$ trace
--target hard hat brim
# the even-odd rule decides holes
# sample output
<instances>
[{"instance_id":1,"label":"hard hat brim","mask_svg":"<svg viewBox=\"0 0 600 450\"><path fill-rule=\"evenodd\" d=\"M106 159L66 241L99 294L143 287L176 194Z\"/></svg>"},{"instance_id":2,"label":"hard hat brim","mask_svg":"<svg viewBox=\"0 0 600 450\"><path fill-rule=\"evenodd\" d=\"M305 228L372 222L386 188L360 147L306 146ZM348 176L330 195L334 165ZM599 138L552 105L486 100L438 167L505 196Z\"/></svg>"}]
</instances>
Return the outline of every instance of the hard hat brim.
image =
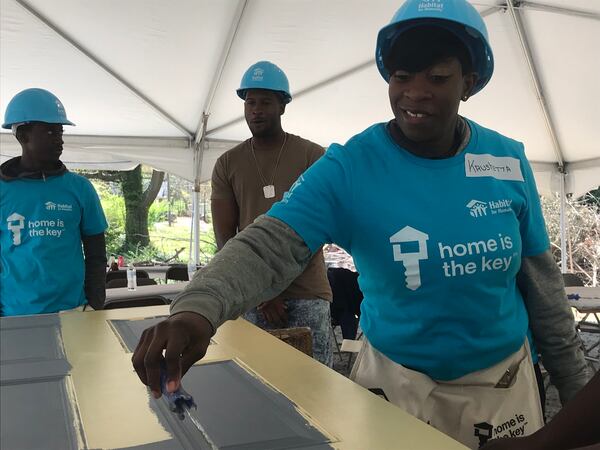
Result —
<instances>
[{"instance_id":1,"label":"hard hat brim","mask_svg":"<svg viewBox=\"0 0 600 450\"><path fill-rule=\"evenodd\" d=\"M401 34L416 27L432 25L442 27L455 35L467 48L472 57L474 71L478 73L479 78L471 94L472 95L478 92L485 87L492 77L494 66L493 54L486 37L482 35L478 30L463 24L450 20L435 18L417 18L401 22L392 23L382 28L378 34L376 48L376 65L382 77L388 82L391 75L385 67L384 62L394 40ZM477 51L473 49L473 42L480 41L480 47ZM471 40L467 40L467 36L470 36ZM463 30L459 30L462 26Z\"/></svg>"},{"instance_id":2,"label":"hard hat brim","mask_svg":"<svg viewBox=\"0 0 600 450\"><path fill-rule=\"evenodd\" d=\"M271 91L282 95L284 102L284 104L289 104L292 100L292 99L291 95L284 91L268 89L256 87L257 88L251 87L247 87L249 88L240 88L235 91L240 99L245 100L246 96L246 92L251 89Z\"/></svg>"},{"instance_id":3,"label":"hard hat brim","mask_svg":"<svg viewBox=\"0 0 600 450\"><path fill-rule=\"evenodd\" d=\"M72 126L76 126L76 124L66 119L64 120L54 122L50 122L38 120L20 121L7 122L2 124L2 128L5 129L11 129L13 124L19 123L24 124L34 122L39 122L53 124L59 124Z\"/></svg>"}]
</instances>

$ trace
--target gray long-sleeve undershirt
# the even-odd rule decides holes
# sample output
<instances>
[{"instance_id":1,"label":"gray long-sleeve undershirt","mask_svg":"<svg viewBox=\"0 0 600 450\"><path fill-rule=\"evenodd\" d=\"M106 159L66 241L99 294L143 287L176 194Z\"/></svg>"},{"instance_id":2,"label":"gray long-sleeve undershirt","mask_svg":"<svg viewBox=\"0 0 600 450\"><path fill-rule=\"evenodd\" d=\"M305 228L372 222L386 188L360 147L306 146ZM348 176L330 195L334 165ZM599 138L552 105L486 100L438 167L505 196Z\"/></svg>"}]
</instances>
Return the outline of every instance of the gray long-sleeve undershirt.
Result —
<instances>
[{"instance_id":1,"label":"gray long-sleeve undershirt","mask_svg":"<svg viewBox=\"0 0 600 450\"><path fill-rule=\"evenodd\" d=\"M588 377L585 360L581 347L581 342L576 330L573 315L567 301L562 275L549 250L539 255L523 258L520 271L517 276L517 283L523 297L530 318L529 322L536 347L541 356L544 366L548 372L552 383L558 389L562 405L566 403L586 384Z\"/></svg>"},{"instance_id":2,"label":"gray long-sleeve undershirt","mask_svg":"<svg viewBox=\"0 0 600 450\"><path fill-rule=\"evenodd\" d=\"M266 216L261 216L256 221L234 237L216 254L209 264L196 273L193 279L182 293L177 296L171 307L171 315L188 310L202 315L211 323L215 331L224 321L234 319L261 303L276 297L280 293L303 271L308 264L312 255L309 249L297 233L283 222Z\"/></svg>"},{"instance_id":3,"label":"gray long-sleeve undershirt","mask_svg":"<svg viewBox=\"0 0 600 450\"><path fill-rule=\"evenodd\" d=\"M171 313L192 312L200 314L208 320L215 331L224 321L234 319L253 307L278 295L304 270L312 255L302 238L282 221L262 215L257 221L230 240L208 265L198 272L185 290L176 298L171 307ZM518 285L525 299L535 343L553 383L559 390L562 403L568 401L587 382L585 363L571 312L567 302L561 275L550 253L523 258L521 270L518 276Z\"/></svg>"}]
</instances>

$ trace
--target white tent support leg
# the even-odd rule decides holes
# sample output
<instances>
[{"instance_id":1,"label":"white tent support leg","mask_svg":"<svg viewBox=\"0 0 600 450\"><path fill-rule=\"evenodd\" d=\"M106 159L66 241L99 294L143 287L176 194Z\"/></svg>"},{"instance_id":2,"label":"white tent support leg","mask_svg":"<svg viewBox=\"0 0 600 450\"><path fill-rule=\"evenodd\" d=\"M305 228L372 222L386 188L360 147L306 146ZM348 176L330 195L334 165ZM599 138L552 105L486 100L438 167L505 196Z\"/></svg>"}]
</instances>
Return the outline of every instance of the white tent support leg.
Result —
<instances>
[{"instance_id":1,"label":"white tent support leg","mask_svg":"<svg viewBox=\"0 0 600 450\"><path fill-rule=\"evenodd\" d=\"M205 140L205 135L208 119L208 114L203 113L201 123L199 127L201 131L201 136L195 138L194 149L194 183L192 196L193 208L192 227L190 239L190 262L193 262L197 268L200 262L200 248L199 209L199 199L203 158L206 143Z\"/></svg>"},{"instance_id":2,"label":"white tent support leg","mask_svg":"<svg viewBox=\"0 0 600 450\"><path fill-rule=\"evenodd\" d=\"M197 267L199 263L199 245L200 241L199 226L199 185L195 182L193 193L193 218L192 222L193 244L191 247L193 248L193 257L192 261Z\"/></svg>"},{"instance_id":3,"label":"white tent support leg","mask_svg":"<svg viewBox=\"0 0 600 450\"><path fill-rule=\"evenodd\" d=\"M567 273L567 241L566 218L566 192L565 190L566 174L563 169L560 172L560 233L561 255L561 273Z\"/></svg>"}]
</instances>

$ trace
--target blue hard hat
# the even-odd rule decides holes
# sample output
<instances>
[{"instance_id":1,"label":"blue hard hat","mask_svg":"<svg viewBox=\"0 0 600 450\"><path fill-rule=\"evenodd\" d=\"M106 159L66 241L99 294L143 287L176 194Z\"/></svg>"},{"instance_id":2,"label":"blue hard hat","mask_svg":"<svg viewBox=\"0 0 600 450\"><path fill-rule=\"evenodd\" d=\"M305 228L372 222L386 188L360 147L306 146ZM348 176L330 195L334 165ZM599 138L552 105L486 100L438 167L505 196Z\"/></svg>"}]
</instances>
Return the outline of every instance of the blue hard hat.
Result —
<instances>
[{"instance_id":1,"label":"blue hard hat","mask_svg":"<svg viewBox=\"0 0 600 450\"><path fill-rule=\"evenodd\" d=\"M281 93L285 104L289 103L292 99L290 92L288 79L284 72L276 65L268 61L259 61L248 68L244 74L241 81L240 87L236 90L237 94L241 99L245 99L247 89L262 89L275 91Z\"/></svg>"},{"instance_id":2,"label":"blue hard hat","mask_svg":"<svg viewBox=\"0 0 600 450\"><path fill-rule=\"evenodd\" d=\"M31 122L42 122L54 124L76 125L67 119L66 113L63 105L57 97L49 91L39 88L29 88L20 92L13 97L6 108L4 120L2 128L9 129L16 124L21 124Z\"/></svg>"},{"instance_id":3,"label":"blue hard hat","mask_svg":"<svg viewBox=\"0 0 600 450\"><path fill-rule=\"evenodd\" d=\"M408 0L397 10L390 23L379 31L376 47L376 63L379 71L385 80L389 81L390 75L384 65L386 57L396 37L407 30L424 25L430 25L442 27L456 35L465 45L470 54L474 71L478 73L479 78L473 89L471 95L481 90L490 81L494 67L494 62L487 31L484 21L475 8L465 0Z\"/></svg>"}]
</instances>

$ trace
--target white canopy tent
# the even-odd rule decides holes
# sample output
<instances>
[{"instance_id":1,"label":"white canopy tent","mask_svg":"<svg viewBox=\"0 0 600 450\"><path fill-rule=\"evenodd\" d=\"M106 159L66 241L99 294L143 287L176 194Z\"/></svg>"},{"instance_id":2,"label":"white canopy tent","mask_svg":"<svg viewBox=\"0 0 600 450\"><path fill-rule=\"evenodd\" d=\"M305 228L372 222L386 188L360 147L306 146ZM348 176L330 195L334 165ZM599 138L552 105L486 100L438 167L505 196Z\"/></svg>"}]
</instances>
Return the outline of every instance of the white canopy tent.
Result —
<instances>
[{"instance_id":1,"label":"white canopy tent","mask_svg":"<svg viewBox=\"0 0 600 450\"><path fill-rule=\"evenodd\" d=\"M250 135L244 122L242 104L234 92L245 69L260 59L272 60L286 71L294 98L284 114L284 129L324 145L343 141L375 122L391 118L385 85L374 64L374 48L377 31L388 22L402 0L127 0L82 1L78 0L0 0L0 109L4 110L12 95L28 87L43 87L55 93L63 102L76 127L67 129L63 159L70 167L128 170L141 162L199 183L209 178L215 159L229 148ZM534 1L472 0L486 20L497 67L489 86L462 106L461 113L524 143L542 193L559 192L579 195L600 184L600 91L599 82L600 0L544 0ZM21 152L11 134L0 134L1 161Z\"/></svg>"}]
</instances>

